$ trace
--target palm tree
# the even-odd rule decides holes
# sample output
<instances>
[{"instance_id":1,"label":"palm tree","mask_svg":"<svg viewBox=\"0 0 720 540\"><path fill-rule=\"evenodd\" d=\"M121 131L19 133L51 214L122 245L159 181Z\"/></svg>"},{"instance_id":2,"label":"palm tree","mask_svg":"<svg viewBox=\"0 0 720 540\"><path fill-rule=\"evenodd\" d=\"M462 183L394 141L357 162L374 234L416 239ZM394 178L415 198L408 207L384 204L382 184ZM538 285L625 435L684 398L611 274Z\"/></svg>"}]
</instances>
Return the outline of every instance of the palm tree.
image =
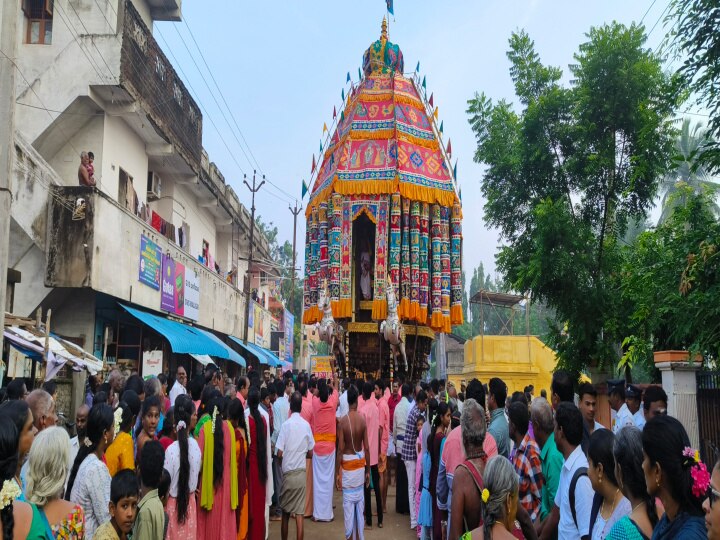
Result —
<instances>
[{"instance_id":1,"label":"palm tree","mask_svg":"<svg viewBox=\"0 0 720 540\"><path fill-rule=\"evenodd\" d=\"M685 203L685 197L678 194L680 186L689 185L696 194L708 190L716 190L718 185L700 159L703 150L712 140L708 131L699 121L691 128L690 119L683 119L682 127L674 146L675 151L674 166L660 181L659 190L662 195L662 212L659 223L666 221L672 214L674 208ZM716 216L720 216L720 206L714 204L712 210Z\"/></svg>"}]
</instances>

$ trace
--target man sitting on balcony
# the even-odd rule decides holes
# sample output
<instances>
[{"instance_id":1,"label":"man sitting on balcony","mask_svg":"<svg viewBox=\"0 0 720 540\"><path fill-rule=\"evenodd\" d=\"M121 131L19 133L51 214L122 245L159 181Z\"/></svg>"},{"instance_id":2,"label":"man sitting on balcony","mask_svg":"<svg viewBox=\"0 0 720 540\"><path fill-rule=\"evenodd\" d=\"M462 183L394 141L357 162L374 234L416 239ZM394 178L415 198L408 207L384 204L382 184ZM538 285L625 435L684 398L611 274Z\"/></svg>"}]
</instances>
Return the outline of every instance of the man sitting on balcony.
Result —
<instances>
[{"instance_id":1,"label":"man sitting on balcony","mask_svg":"<svg viewBox=\"0 0 720 540\"><path fill-rule=\"evenodd\" d=\"M78 172L79 185L83 186L92 187L97 186L94 178L94 174L91 174L91 171L94 172L91 167L90 162L89 154L84 151L80 153L81 161Z\"/></svg>"}]
</instances>

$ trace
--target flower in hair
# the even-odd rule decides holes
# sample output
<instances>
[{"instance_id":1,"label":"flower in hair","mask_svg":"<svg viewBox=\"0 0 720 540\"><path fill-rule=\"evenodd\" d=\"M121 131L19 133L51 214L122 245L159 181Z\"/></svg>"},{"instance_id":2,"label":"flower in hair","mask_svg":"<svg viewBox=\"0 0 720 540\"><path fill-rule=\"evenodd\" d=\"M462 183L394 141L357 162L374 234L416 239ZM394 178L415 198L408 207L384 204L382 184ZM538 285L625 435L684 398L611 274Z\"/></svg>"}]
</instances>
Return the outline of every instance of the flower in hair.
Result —
<instances>
[{"instance_id":1,"label":"flower in hair","mask_svg":"<svg viewBox=\"0 0 720 540\"><path fill-rule=\"evenodd\" d=\"M114 415L114 434L116 438L119 433L121 428L123 410L120 406L115 410Z\"/></svg>"},{"instance_id":2,"label":"flower in hair","mask_svg":"<svg viewBox=\"0 0 720 540\"><path fill-rule=\"evenodd\" d=\"M482 501L485 503L487 503L490 497L490 493L488 489L486 487L482 492Z\"/></svg>"},{"instance_id":3,"label":"flower in hair","mask_svg":"<svg viewBox=\"0 0 720 540\"><path fill-rule=\"evenodd\" d=\"M185 429L187 426L185 422L181 420L177 423L176 430L178 430Z\"/></svg>"},{"instance_id":4,"label":"flower in hair","mask_svg":"<svg viewBox=\"0 0 720 540\"><path fill-rule=\"evenodd\" d=\"M217 406L215 406L213 410L212 417L212 432L215 433L216 423L216 418L219 412Z\"/></svg>"},{"instance_id":5,"label":"flower in hair","mask_svg":"<svg viewBox=\"0 0 720 540\"><path fill-rule=\"evenodd\" d=\"M705 464L701 462L700 458L699 451L689 447L685 447L682 454L686 459L683 463L684 466L689 466L692 480L692 494L697 498L701 498L706 494L710 484L711 477Z\"/></svg>"},{"instance_id":6,"label":"flower in hair","mask_svg":"<svg viewBox=\"0 0 720 540\"><path fill-rule=\"evenodd\" d=\"M698 498L705 496L709 488L711 477L704 463L700 462L691 469L691 476L693 480L692 491L693 495Z\"/></svg>"},{"instance_id":7,"label":"flower in hair","mask_svg":"<svg viewBox=\"0 0 720 540\"><path fill-rule=\"evenodd\" d=\"M92 446L92 441L87 437L85 437L84 444L88 448Z\"/></svg>"},{"instance_id":8,"label":"flower in hair","mask_svg":"<svg viewBox=\"0 0 720 540\"><path fill-rule=\"evenodd\" d=\"M21 495L21 491L17 483L13 480L5 480L3 484L2 490L0 492L0 510L5 508Z\"/></svg>"}]
</instances>

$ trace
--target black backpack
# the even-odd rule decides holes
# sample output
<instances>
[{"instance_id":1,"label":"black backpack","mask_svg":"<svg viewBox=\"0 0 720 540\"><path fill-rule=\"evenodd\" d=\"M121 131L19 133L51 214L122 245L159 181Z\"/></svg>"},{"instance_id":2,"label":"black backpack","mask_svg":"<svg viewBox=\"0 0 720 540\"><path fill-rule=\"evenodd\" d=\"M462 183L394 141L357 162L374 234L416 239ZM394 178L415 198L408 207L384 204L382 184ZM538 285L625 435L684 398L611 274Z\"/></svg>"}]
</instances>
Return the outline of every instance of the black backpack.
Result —
<instances>
[{"instance_id":1,"label":"black backpack","mask_svg":"<svg viewBox=\"0 0 720 540\"><path fill-rule=\"evenodd\" d=\"M585 467L579 467L574 473L571 480L569 488L569 503L574 524L578 528L577 518L575 504L575 493L578 480L583 476L587 476L588 469ZM589 534L591 534L593 524L597 517L602 501L602 497L596 494L593 501L590 519L590 527Z\"/></svg>"}]
</instances>

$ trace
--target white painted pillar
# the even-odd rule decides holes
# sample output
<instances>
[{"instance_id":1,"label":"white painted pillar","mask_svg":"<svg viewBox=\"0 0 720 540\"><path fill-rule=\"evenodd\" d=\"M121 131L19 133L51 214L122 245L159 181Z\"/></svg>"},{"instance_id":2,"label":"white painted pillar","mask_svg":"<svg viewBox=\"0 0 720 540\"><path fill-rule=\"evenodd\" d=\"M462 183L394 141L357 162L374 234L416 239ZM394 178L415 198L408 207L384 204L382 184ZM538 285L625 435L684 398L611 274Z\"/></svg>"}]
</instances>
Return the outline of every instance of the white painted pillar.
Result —
<instances>
[{"instance_id":1,"label":"white painted pillar","mask_svg":"<svg viewBox=\"0 0 720 540\"><path fill-rule=\"evenodd\" d=\"M699 431L699 424L697 404L697 398L696 373L700 367L700 363L680 362L664 362L655 364L662 374L662 385L668 396L668 414L676 418L682 423L686 430L693 448L700 448Z\"/></svg>"}]
</instances>

